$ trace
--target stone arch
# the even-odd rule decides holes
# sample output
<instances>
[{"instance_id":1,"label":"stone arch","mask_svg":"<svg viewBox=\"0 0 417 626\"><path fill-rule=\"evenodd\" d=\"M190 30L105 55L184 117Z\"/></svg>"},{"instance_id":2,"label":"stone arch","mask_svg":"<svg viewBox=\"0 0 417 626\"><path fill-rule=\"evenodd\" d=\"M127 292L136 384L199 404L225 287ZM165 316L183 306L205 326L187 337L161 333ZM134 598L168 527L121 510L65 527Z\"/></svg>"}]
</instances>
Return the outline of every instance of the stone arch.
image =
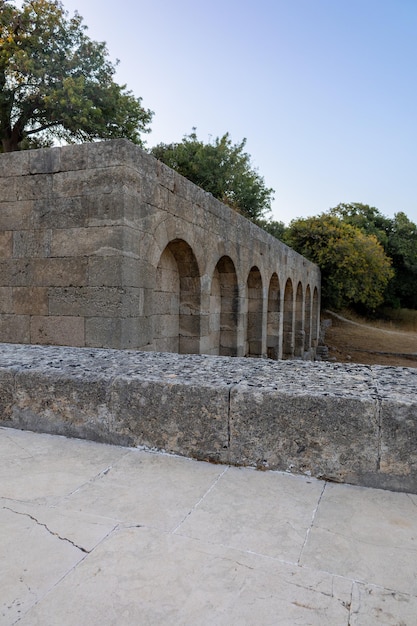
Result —
<instances>
[{"instance_id":1,"label":"stone arch","mask_svg":"<svg viewBox=\"0 0 417 626\"><path fill-rule=\"evenodd\" d=\"M271 278L269 286L268 295L267 331L267 357L276 360L279 358L280 348L280 289L278 277L276 273L274 273Z\"/></svg>"},{"instance_id":2,"label":"stone arch","mask_svg":"<svg viewBox=\"0 0 417 626\"><path fill-rule=\"evenodd\" d=\"M319 331L319 314L320 308L319 295L317 287L315 287L313 292L312 311L312 327L311 338L312 345L315 349L318 345Z\"/></svg>"},{"instance_id":3,"label":"stone arch","mask_svg":"<svg viewBox=\"0 0 417 626\"><path fill-rule=\"evenodd\" d=\"M154 326L154 349L158 351L165 351L183 353L200 353L200 310L201 290L199 268L194 254L190 246L183 239L175 239L168 244L162 254L157 267L154 300L155 321Z\"/></svg>"},{"instance_id":4,"label":"stone arch","mask_svg":"<svg viewBox=\"0 0 417 626\"><path fill-rule=\"evenodd\" d=\"M306 290L305 298L304 315L304 324L305 336L304 347L306 351L309 351L311 347L311 336L312 314L312 306L311 289L309 284Z\"/></svg>"},{"instance_id":5,"label":"stone arch","mask_svg":"<svg viewBox=\"0 0 417 626\"><path fill-rule=\"evenodd\" d=\"M288 277L285 287L284 294L283 317L283 358L288 359L292 358L294 354L294 340L293 325L294 303L293 285L291 279Z\"/></svg>"},{"instance_id":6,"label":"stone arch","mask_svg":"<svg viewBox=\"0 0 417 626\"><path fill-rule=\"evenodd\" d=\"M237 331L238 309L238 287L237 276L235 266L231 258L225 255L221 257L216 266L213 274L210 298L210 344L212 348L212 353L224 356L237 356Z\"/></svg>"},{"instance_id":7,"label":"stone arch","mask_svg":"<svg viewBox=\"0 0 417 626\"><path fill-rule=\"evenodd\" d=\"M304 327L304 316L303 312L304 304L303 291L303 287L301 281L297 285L296 297L295 302L295 325L294 348L294 353L295 357L302 357L304 353L305 334Z\"/></svg>"},{"instance_id":8,"label":"stone arch","mask_svg":"<svg viewBox=\"0 0 417 626\"><path fill-rule=\"evenodd\" d=\"M247 330L246 334L247 348L246 352L247 356L256 357L262 357L262 331L263 309L263 291L261 274L258 267L254 266L250 270L247 281Z\"/></svg>"}]
</instances>

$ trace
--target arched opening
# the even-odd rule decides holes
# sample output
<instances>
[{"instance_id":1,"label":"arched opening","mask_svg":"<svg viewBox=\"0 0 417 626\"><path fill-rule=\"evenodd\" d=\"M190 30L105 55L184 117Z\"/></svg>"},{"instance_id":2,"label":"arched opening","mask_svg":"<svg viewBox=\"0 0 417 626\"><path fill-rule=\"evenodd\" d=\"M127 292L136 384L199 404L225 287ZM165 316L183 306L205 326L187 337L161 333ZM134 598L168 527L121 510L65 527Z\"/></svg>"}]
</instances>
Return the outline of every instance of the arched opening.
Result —
<instances>
[{"instance_id":1,"label":"arched opening","mask_svg":"<svg viewBox=\"0 0 417 626\"><path fill-rule=\"evenodd\" d=\"M213 353L223 356L237 356L237 330L238 308L238 288L236 271L233 261L227 256L223 256L218 262L214 271L211 290L210 301L210 344L213 348Z\"/></svg>"},{"instance_id":2,"label":"arched opening","mask_svg":"<svg viewBox=\"0 0 417 626\"><path fill-rule=\"evenodd\" d=\"M293 321L294 305L293 299L294 301L293 287L291 279L288 279L285 286L284 295L283 320L283 359L291 359L294 355Z\"/></svg>"},{"instance_id":3,"label":"arched opening","mask_svg":"<svg viewBox=\"0 0 417 626\"><path fill-rule=\"evenodd\" d=\"M251 267L247 281L247 334L247 348L246 355L252 357L262 357L262 328L263 306L262 279L258 267Z\"/></svg>"},{"instance_id":4,"label":"arched opening","mask_svg":"<svg viewBox=\"0 0 417 626\"><path fill-rule=\"evenodd\" d=\"M183 354L190 353L200 353L200 279L198 266L195 257L191 248L185 241L177 239L169 243L161 255L156 274L156 283L154 293L154 309L156 313L154 317L154 343L156 351L178 352Z\"/></svg>"},{"instance_id":5,"label":"arched opening","mask_svg":"<svg viewBox=\"0 0 417 626\"><path fill-rule=\"evenodd\" d=\"M278 277L276 273L274 273L271 278L269 287L268 296L267 334L267 357L276 360L279 358L279 347L280 315L280 291Z\"/></svg>"},{"instance_id":6,"label":"arched opening","mask_svg":"<svg viewBox=\"0 0 417 626\"><path fill-rule=\"evenodd\" d=\"M295 346L294 353L296 357L302 357L304 353L304 341L305 337L304 328L303 301L303 288L301 282L299 282L297 288L296 294L295 315Z\"/></svg>"},{"instance_id":7,"label":"arched opening","mask_svg":"<svg viewBox=\"0 0 417 626\"><path fill-rule=\"evenodd\" d=\"M317 287L315 287L313 292L312 315L312 320L311 345L316 348L318 344L319 330L319 313L320 307L318 291Z\"/></svg>"},{"instance_id":8,"label":"arched opening","mask_svg":"<svg viewBox=\"0 0 417 626\"><path fill-rule=\"evenodd\" d=\"M305 351L309 351L311 347L311 333L312 313L312 309L311 292L310 285L308 285L306 290L305 301L305 310L304 315L305 323L304 321L305 336L305 340L304 347Z\"/></svg>"}]
</instances>

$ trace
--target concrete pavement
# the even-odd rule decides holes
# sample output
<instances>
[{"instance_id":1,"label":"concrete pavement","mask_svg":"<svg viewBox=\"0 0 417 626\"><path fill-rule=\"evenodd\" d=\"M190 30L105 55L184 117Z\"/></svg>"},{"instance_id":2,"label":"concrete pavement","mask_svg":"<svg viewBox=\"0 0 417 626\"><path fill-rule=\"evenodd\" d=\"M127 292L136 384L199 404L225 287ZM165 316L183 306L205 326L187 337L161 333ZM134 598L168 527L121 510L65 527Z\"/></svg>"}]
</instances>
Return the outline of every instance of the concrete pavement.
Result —
<instances>
[{"instance_id":1,"label":"concrete pavement","mask_svg":"<svg viewBox=\"0 0 417 626\"><path fill-rule=\"evenodd\" d=\"M178 457L50 435L0 428L0 626L128 626L162 624L204 625L415 626L417 622L417 495L322 482L308 477L204 463Z\"/></svg>"}]
</instances>

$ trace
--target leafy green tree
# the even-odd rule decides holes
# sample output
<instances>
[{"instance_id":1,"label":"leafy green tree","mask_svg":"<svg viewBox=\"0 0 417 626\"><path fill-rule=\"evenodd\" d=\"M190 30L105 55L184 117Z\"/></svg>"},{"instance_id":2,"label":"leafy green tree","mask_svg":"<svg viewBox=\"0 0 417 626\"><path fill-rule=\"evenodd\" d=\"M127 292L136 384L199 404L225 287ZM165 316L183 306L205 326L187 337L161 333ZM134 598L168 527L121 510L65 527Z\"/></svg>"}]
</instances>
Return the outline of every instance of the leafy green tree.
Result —
<instances>
[{"instance_id":1,"label":"leafy green tree","mask_svg":"<svg viewBox=\"0 0 417 626\"><path fill-rule=\"evenodd\" d=\"M376 207L360 203L341 203L334 208L330 209L329 214L338 217L343 221L362 230L366 234L371 235L375 235L379 242L386 248L388 241L388 237L391 226L391 220L382 215Z\"/></svg>"},{"instance_id":2,"label":"leafy green tree","mask_svg":"<svg viewBox=\"0 0 417 626\"><path fill-rule=\"evenodd\" d=\"M114 82L115 67L108 59L105 43L93 42L85 33L86 29L78 12L70 19L59 0L23 0L21 8L6 0L0 0L0 150L7 152L27 147L49 145L57 138L69 142L77 142L125 137L136 143L141 144L140 133L147 132L153 113L142 107L140 98L135 98L132 93Z\"/></svg>"},{"instance_id":3,"label":"leafy green tree","mask_svg":"<svg viewBox=\"0 0 417 626\"><path fill-rule=\"evenodd\" d=\"M362 203L351 203L347 204L341 204L330 210L330 214L338 217L347 223L357 227L365 233L375 235L383 247L387 256L391 258L394 275L388 283L384 297L384 305L417 309L417 226L402 212L396 213L393 218L388 218L382 215L378 209Z\"/></svg>"},{"instance_id":4,"label":"leafy green tree","mask_svg":"<svg viewBox=\"0 0 417 626\"><path fill-rule=\"evenodd\" d=\"M282 241L284 239L285 235L286 228L285 224L281 221L262 219L258 219L253 221L261 228L276 238Z\"/></svg>"},{"instance_id":5,"label":"leafy green tree","mask_svg":"<svg viewBox=\"0 0 417 626\"><path fill-rule=\"evenodd\" d=\"M391 306L398 307L417 309L417 228L416 224L409 220L405 213L399 211L391 221L391 225L388 238L387 249L387 254L391 257L395 274L394 278L390 282L387 288L386 298L386 304Z\"/></svg>"},{"instance_id":6,"label":"leafy green tree","mask_svg":"<svg viewBox=\"0 0 417 626\"><path fill-rule=\"evenodd\" d=\"M244 151L246 139L234 145L228 133L207 143L198 139L194 128L192 134L184 136L182 142L167 144L162 143L152 148L151 152L155 157L187 178L217 198L253 221L263 219L270 208L274 190L266 187L263 179L252 166L249 154Z\"/></svg>"},{"instance_id":7,"label":"leafy green tree","mask_svg":"<svg viewBox=\"0 0 417 626\"><path fill-rule=\"evenodd\" d=\"M322 297L324 305L338 309L351 305L356 305L372 311L382 303L386 286L393 274L390 260L385 254L383 248L374 235L367 235L357 228L335 216L324 213L320 216L292 221L285 233L285 242L307 258L319 265L322 273Z\"/></svg>"}]
</instances>

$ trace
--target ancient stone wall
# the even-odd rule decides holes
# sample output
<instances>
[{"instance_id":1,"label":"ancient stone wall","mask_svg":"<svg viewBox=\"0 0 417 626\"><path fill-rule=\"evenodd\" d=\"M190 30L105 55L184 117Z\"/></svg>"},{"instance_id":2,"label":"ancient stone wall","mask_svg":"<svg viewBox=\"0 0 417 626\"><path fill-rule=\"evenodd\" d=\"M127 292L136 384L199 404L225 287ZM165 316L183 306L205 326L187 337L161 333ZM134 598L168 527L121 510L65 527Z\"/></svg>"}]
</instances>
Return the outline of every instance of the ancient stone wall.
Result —
<instances>
[{"instance_id":1,"label":"ancient stone wall","mask_svg":"<svg viewBox=\"0 0 417 626\"><path fill-rule=\"evenodd\" d=\"M417 369L317 362L283 361L208 356L45 346L22 346L2 344L0 348L0 425L65 435L130 446L142 446L216 462L301 473L329 480L417 493Z\"/></svg>"},{"instance_id":2,"label":"ancient stone wall","mask_svg":"<svg viewBox=\"0 0 417 626\"><path fill-rule=\"evenodd\" d=\"M0 155L0 342L119 348L232 356L268 356L272 358L308 358L314 355L318 336L320 289L320 275L317 267L203 191L126 140L105 142Z\"/></svg>"}]
</instances>

